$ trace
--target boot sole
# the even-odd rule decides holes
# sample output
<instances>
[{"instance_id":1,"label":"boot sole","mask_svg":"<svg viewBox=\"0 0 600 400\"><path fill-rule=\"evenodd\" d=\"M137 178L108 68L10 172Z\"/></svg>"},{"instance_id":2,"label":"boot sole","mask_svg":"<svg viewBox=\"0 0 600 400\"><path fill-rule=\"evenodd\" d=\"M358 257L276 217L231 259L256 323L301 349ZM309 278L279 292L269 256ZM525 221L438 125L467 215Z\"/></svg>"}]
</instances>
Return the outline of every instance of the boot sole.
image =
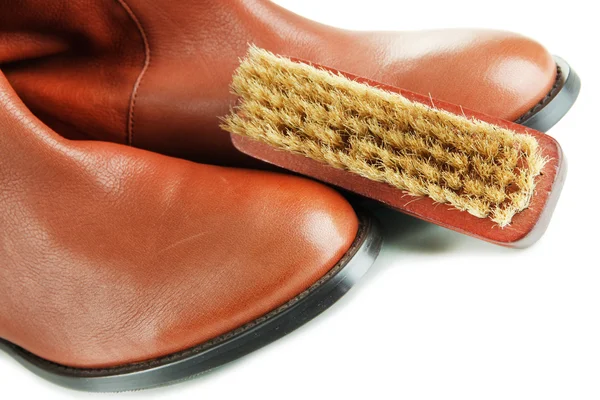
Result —
<instances>
[{"instance_id":1,"label":"boot sole","mask_svg":"<svg viewBox=\"0 0 600 400\"><path fill-rule=\"evenodd\" d=\"M66 388L91 392L116 392L140 390L171 384L189 379L243 356L268 344L286 335L320 314L338 300L363 276L373 263L381 248L382 240L377 223L363 215L360 219L359 231L353 244L344 257L323 277L309 288L285 304L252 322L191 349L150 361L102 369L88 369L74 368L54 363L39 357L16 345L4 340L0 339L0 347L25 367L40 377Z\"/></svg>"},{"instance_id":2,"label":"boot sole","mask_svg":"<svg viewBox=\"0 0 600 400\"><path fill-rule=\"evenodd\" d=\"M579 77L566 61L557 56L554 56L557 66L557 75L555 84L547 96L529 111L514 122L542 132L546 132L562 119L574 104L580 91L581 82Z\"/></svg>"}]
</instances>

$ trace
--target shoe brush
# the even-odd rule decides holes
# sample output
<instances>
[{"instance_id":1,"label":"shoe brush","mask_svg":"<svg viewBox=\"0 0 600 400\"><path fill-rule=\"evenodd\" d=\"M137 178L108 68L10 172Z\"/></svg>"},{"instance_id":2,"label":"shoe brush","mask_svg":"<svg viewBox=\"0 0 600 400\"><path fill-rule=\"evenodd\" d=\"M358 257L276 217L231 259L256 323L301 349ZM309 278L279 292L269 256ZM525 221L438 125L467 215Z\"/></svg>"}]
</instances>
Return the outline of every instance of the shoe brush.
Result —
<instances>
[{"instance_id":1,"label":"shoe brush","mask_svg":"<svg viewBox=\"0 0 600 400\"><path fill-rule=\"evenodd\" d=\"M536 241L546 228L560 192L566 173L565 163L560 146L553 138L523 126L468 110L458 106L304 61L275 55L252 45L233 77L232 90L239 100L230 114L223 119L222 127L230 133L237 149L253 157L376 200L405 213L463 233L505 246L525 247Z\"/></svg>"}]
</instances>

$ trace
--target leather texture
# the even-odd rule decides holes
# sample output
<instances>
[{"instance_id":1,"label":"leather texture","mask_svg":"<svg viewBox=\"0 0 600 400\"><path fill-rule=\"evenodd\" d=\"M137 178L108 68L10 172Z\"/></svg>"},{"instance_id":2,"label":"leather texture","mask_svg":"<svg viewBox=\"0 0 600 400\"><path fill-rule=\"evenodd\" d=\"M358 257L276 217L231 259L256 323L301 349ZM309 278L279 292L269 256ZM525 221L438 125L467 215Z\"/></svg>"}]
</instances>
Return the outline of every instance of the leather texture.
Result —
<instances>
[{"instance_id":1,"label":"leather texture","mask_svg":"<svg viewBox=\"0 0 600 400\"><path fill-rule=\"evenodd\" d=\"M272 173L197 164L111 143L66 140L47 128L26 108L0 73L0 294L0 337L50 361L69 366L93 368L114 366L151 359L183 350L230 331L269 312L304 291L336 265L352 244L358 229L357 215L347 201L332 189L306 179Z\"/></svg>"},{"instance_id":2,"label":"leather texture","mask_svg":"<svg viewBox=\"0 0 600 400\"><path fill-rule=\"evenodd\" d=\"M515 120L544 98L554 83L557 69L551 55L538 43L518 34L487 30L451 30L412 32L356 32L329 27L303 18L266 0L58 0L51 2L40 0L22 0L18 2L2 2L0 9L0 60L10 81L28 106L44 121L63 135L72 138L86 137L114 141L188 159L227 165L248 165L248 159L235 150L228 135L219 129L219 117L226 114L235 101L228 88L233 71L251 43L276 53L306 60L452 103L502 119Z\"/></svg>"}]
</instances>

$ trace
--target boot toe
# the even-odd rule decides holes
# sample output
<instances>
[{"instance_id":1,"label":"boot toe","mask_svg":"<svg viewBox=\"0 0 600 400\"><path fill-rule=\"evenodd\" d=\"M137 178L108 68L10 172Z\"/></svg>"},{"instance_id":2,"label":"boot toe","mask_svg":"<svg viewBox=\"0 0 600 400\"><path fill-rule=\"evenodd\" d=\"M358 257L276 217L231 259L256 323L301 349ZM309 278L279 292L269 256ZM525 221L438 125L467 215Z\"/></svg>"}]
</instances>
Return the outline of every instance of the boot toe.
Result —
<instances>
[{"instance_id":1,"label":"boot toe","mask_svg":"<svg viewBox=\"0 0 600 400\"><path fill-rule=\"evenodd\" d=\"M95 351L94 358L79 366L103 367L141 361L173 354L205 343L235 330L277 309L311 287L337 265L353 244L359 228L358 218L352 206L334 190L310 180L271 173L206 166L202 170L203 177L193 172L177 184L152 195L163 199L175 190L180 195L155 223L170 234L168 240L158 248L149 248L140 252L150 257L149 263L156 266L146 278L150 282L141 296L135 300L137 307L133 321L145 321L144 328L132 330L129 325L121 328L117 340L110 344L119 352ZM203 190L190 190L201 181ZM187 172L201 170L185 168ZM130 310L124 310L124 315L130 315ZM136 342L135 348L127 344Z\"/></svg>"},{"instance_id":2,"label":"boot toe","mask_svg":"<svg viewBox=\"0 0 600 400\"><path fill-rule=\"evenodd\" d=\"M465 107L486 114L508 120L516 120L532 108L550 92L556 80L556 65L553 58L544 47L532 39L510 32L486 30L449 30L397 34L391 33L386 38L388 55L382 64L379 79L383 82Z\"/></svg>"},{"instance_id":3,"label":"boot toe","mask_svg":"<svg viewBox=\"0 0 600 400\"><path fill-rule=\"evenodd\" d=\"M153 341L159 340L161 353L166 354L194 346L229 332L266 314L293 299L325 276L346 254L356 238L359 227L357 215L351 205L339 194L326 186L301 178L258 172L234 170L223 173L222 178L228 181L231 203L216 205L228 209L228 227L222 227L223 218L200 217L197 221L203 231L211 231L220 239L210 242L209 236L199 235L180 249L186 252L170 258L180 261L181 265L175 266L174 270L187 275L176 278L178 293L185 292L186 296L173 297L169 295L154 302L158 308L170 310L161 333L153 332ZM260 180L259 186L251 184Z\"/></svg>"}]
</instances>

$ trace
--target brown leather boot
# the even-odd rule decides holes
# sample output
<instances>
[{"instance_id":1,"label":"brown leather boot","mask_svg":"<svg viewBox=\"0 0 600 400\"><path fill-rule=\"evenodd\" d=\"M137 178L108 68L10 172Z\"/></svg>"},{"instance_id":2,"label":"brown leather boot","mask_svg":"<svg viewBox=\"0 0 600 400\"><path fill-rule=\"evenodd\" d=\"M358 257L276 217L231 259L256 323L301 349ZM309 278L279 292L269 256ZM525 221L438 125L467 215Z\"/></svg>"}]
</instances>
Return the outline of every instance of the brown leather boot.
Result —
<instances>
[{"instance_id":1,"label":"brown leather boot","mask_svg":"<svg viewBox=\"0 0 600 400\"><path fill-rule=\"evenodd\" d=\"M358 218L350 204L334 191L310 180L271 173L201 165L114 144L87 141L71 142L50 131L27 110L0 74L0 318L0 345L32 371L58 384L77 389L95 391L122 391L156 386L186 378L257 349L298 327L337 300L370 265L380 247L377 234L367 218Z\"/></svg>"},{"instance_id":2,"label":"brown leather boot","mask_svg":"<svg viewBox=\"0 0 600 400\"><path fill-rule=\"evenodd\" d=\"M10 81L29 107L50 126L67 137L109 140L184 158L219 164L240 165L246 159L233 148L229 136L219 129L219 118L227 113L234 100L229 89L232 74L250 43L279 54L303 59L414 92L427 95L499 118L526 123L539 130L546 130L566 113L578 91L578 81L565 63L557 70L556 61L540 44L514 33L483 30L461 30L418 32L356 32L332 28L300 17L266 0L156 0L132 0L58 1L25 0L17 2L3 2L0 11L0 60Z\"/></svg>"}]
</instances>

